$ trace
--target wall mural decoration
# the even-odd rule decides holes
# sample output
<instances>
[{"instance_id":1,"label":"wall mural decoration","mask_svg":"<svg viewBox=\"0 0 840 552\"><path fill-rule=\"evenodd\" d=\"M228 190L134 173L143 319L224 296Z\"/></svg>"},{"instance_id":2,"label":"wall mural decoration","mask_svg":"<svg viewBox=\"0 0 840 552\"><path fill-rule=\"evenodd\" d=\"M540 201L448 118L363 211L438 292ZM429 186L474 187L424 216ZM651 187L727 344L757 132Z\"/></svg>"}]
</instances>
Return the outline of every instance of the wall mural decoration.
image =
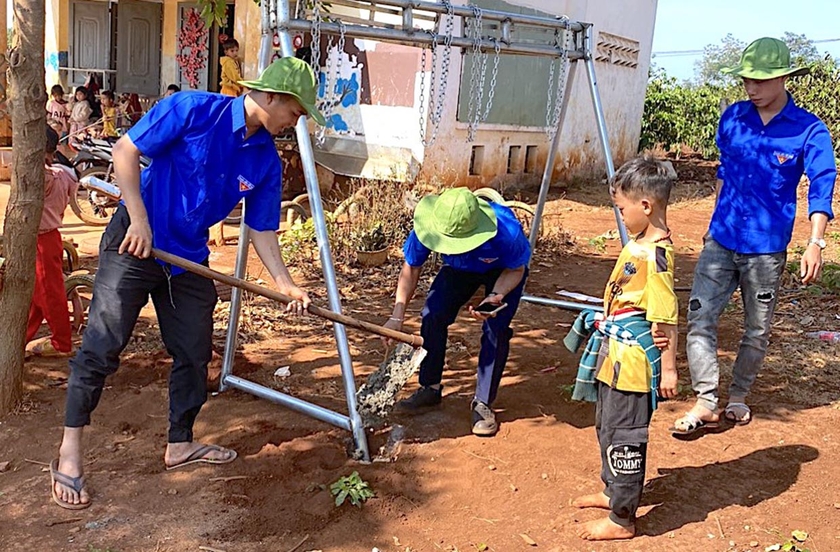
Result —
<instances>
[{"instance_id":1,"label":"wall mural decoration","mask_svg":"<svg viewBox=\"0 0 840 552\"><path fill-rule=\"evenodd\" d=\"M324 53L328 58L319 75L318 102L319 109L325 116L327 120L327 127L335 133L355 135L364 134L359 107L360 102L362 74L365 64L360 60L357 52L340 51L335 47Z\"/></svg>"},{"instance_id":2,"label":"wall mural decoration","mask_svg":"<svg viewBox=\"0 0 840 552\"><path fill-rule=\"evenodd\" d=\"M209 29L196 8L191 8L186 12L183 24L178 37L178 45L180 53L176 57L183 78L193 90L198 88L200 73L207 65L207 40Z\"/></svg>"}]
</instances>

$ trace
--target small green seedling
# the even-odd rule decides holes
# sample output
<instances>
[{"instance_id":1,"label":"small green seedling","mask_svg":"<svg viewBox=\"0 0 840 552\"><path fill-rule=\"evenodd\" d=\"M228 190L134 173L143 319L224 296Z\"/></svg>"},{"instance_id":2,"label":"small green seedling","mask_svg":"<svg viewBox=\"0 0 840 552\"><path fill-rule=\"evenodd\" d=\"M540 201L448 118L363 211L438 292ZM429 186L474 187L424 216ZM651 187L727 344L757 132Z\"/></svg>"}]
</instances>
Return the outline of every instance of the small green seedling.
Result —
<instances>
[{"instance_id":1,"label":"small green seedling","mask_svg":"<svg viewBox=\"0 0 840 552\"><path fill-rule=\"evenodd\" d=\"M567 394L572 397L575 387L575 385L576 384L572 383L567 385L560 385L561 393L566 394Z\"/></svg>"},{"instance_id":2,"label":"small green seedling","mask_svg":"<svg viewBox=\"0 0 840 552\"><path fill-rule=\"evenodd\" d=\"M374 497L374 493L370 488L367 482L362 479L356 470L349 476L345 476L340 478L330 486L331 493L336 497L335 502L336 507L341 506L348 498L354 506L359 507L370 498Z\"/></svg>"},{"instance_id":3,"label":"small green seedling","mask_svg":"<svg viewBox=\"0 0 840 552\"><path fill-rule=\"evenodd\" d=\"M589 246L593 248L600 253L605 253L607 249L606 243L607 239L604 235L591 238L588 241Z\"/></svg>"},{"instance_id":4,"label":"small green seedling","mask_svg":"<svg viewBox=\"0 0 840 552\"><path fill-rule=\"evenodd\" d=\"M775 544L765 548L765 552L772 552L776 551L783 552L809 552L811 550L802 546L808 538L808 533L800 530L793 531L789 540L783 544Z\"/></svg>"}]
</instances>

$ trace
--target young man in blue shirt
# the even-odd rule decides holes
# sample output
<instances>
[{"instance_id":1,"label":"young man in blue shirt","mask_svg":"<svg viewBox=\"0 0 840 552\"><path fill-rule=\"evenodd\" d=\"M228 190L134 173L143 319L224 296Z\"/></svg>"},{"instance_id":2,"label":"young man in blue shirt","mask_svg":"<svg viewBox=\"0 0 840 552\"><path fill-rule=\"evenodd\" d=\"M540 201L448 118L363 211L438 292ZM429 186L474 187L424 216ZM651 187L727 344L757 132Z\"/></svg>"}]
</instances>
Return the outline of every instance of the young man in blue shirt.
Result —
<instances>
[{"instance_id":1,"label":"young man in blue shirt","mask_svg":"<svg viewBox=\"0 0 840 552\"><path fill-rule=\"evenodd\" d=\"M421 386L412 396L398 403L398 407L407 410L415 410L440 404L442 397L442 379L449 326L454 322L459 311L480 287L484 286L484 297L480 305L507 306L494 315L470 307L469 311L475 318L484 322L478 362L477 388L472 405L472 433L482 436L493 436L499 429L492 408L509 352L509 343L513 333L510 324L520 302L526 279L531 250L520 223L509 208L479 199L466 188L454 188L441 194L426 196L418 205L414 214L414 228L404 246L405 261L399 277L392 316L385 325L401 330L407 306L416 288L423 265L433 251L443 255L443 266L435 278L422 311L421 335L428 353L420 367L419 381Z\"/></svg>"},{"instance_id":2,"label":"young man in blue shirt","mask_svg":"<svg viewBox=\"0 0 840 552\"><path fill-rule=\"evenodd\" d=\"M801 176L805 173L809 180L808 206L811 234L801 261L801 277L804 284L814 281L820 276L826 224L833 217L832 202L836 170L830 134L824 123L816 116L797 106L785 88L786 77L802 74L808 70L791 67L789 50L781 40L762 38L747 46L738 65L725 71L742 78L749 100L733 104L721 117L716 139L720 150L716 203L703 249L696 266L688 310L687 356L697 404L671 428L675 435L685 435L719 423L718 401L719 369L717 357L717 321L736 288L740 287L745 314L745 329L733 368L733 376L723 414L728 421L741 425L749 423L753 415L745 401L765 357L780 280L785 268L787 247L791 239L796 209L796 192Z\"/></svg>"},{"instance_id":3,"label":"young man in blue shirt","mask_svg":"<svg viewBox=\"0 0 840 552\"><path fill-rule=\"evenodd\" d=\"M323 124L323 119L315 107L316 81L308 64L294 58L284 58L271 64L257 80L241 83L252 91L236 99L209 93L176 94L161 101L114 146L115 173L124 200L103 235L89 319L81 347L70 364L64 433L59 458L51 463L52 499L65 509L81 509L90 506L90 498L84 484L82 434L101 396L106 377L117 371L120 354L128 342L140 311L151 295L166 348L173 358L169 388L169 435L164 460L167 470L199 462L221 464L235 460L235 450L193 442L193 424L206 398L207 365L212 355L213 310L218 298L212 281L149 258L153 246L198 263L208 263L208 228L225 217L244 198L246 223L256 250L279 290L295 299L286 310L300 315L310 302L306 292L296 286L283 262L276 235L279 224L282 178L280 161L272 137L308 114ZM142 154L152 159L151 165L141 173L139 161Z\"/></svg>"}]
</instances>

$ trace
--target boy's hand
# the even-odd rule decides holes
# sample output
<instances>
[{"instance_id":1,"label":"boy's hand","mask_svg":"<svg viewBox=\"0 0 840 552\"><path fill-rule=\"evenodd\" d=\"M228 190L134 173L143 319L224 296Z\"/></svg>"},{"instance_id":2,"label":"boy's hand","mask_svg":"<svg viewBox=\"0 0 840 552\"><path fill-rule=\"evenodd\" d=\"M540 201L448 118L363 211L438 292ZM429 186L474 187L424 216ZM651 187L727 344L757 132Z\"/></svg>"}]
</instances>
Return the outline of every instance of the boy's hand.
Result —
<instances>
[{"instance_id":1,"label":"boy's hand","mask_svg":"<svg viewBox=\"0 0 840 552\"><path fill-rule=\"evenodd\" d=\"M403 321L397 317L392 316L382 325L383 327L397 331L402 331L403 327ZM394 340L385 337L381 337L381 339L386 348L390 348L395 344Z\"/></svg>"},{"instance_id":2,"label":"boy's hand","mask_svg":"<svg viewBox=\"0 0 840 552\"><path fill-rule=\"evenodd\" d=\"M141 259L149 258L152 250L152 232L148 220L140 222L131 222L126 232L125 237L119 248L119 255L127 252L132 255Z\"/></svg>"},{"instance_id":3,"label":"boy's hand","mask_svg":"<svg viewBox=\"0 0 840 552\"><path fill-rule=\"evenodd\" d=\"M672 399L678 397L678 374L676 370L663 369L661 373L660 382L658 391L661 398L668 399Z\"/></svg>"},{"instance_id":4,"label":"boy's hand","mask_svg":"<svg viewBox=\"0 0 840 552\"><path fill-rule=\"evenodd\" d=\"M670 340L664 332L660 330L656 330L652 334L655 346L661 350L665 350L668 348Z\"/></svg>"}]
</instances>

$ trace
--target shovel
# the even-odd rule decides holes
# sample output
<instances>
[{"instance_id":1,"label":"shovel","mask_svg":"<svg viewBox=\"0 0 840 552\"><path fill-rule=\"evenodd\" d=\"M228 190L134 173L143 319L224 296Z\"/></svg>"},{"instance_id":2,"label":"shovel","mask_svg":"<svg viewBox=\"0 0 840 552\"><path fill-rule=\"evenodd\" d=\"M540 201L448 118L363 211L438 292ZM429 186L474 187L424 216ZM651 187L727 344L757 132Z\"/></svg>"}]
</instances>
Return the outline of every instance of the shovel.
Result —
<instances>
[{"instance_id":1,"label":"shovel","mask_svg":"<svg viewBox=\"0 0 840 552\"><path fill-rule=\"evenodd\" d=\"M364 321L310 304L307 309L308 313L346 326L365 331L399 342L397 346L390 351L386 359L357 392L358 410L366 427L381 425L396 401L396 396L426 356L427 351L422 348L423 340L421 336L402 332ZM161 261L207 278L247 291L283 304L292 302L293 298L271 289L216 271L205 266L157 249L152 249L152 255Z\"/></svg>"}]
</instances>

